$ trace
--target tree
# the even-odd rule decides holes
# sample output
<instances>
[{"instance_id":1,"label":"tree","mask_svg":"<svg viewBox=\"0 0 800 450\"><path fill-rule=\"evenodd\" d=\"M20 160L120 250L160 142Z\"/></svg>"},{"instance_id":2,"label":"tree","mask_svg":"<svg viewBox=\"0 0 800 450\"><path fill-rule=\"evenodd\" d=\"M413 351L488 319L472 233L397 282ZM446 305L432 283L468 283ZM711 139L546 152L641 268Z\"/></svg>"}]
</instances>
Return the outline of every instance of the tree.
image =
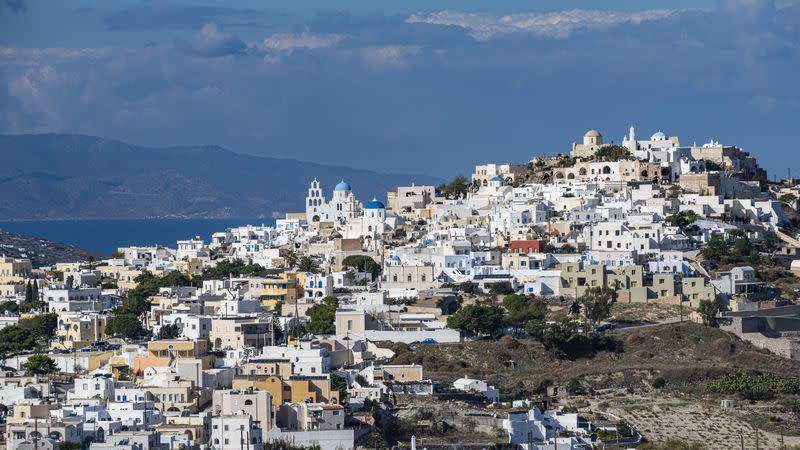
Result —
<instances>
[{"instance_id":1,"label":"tree","mask_svg":"<svg viewBox=\"0 0 800 450\"><path fill-rule=\"evenodd\" d=\"M106 334L114 336L118 336L128 340L136 340L148 334L137 317L131 314L122 314L109 318L106 327Z\"/></svg>"},{"instance_id":2,"label":"tree","mask_svg":"<svg viewBox=\"0 0 800 450\"><path fill-rule=\"evenodd\" d=\"M793 194L789 193L786 193L778 197L778 200L783 203L785 203L793 207L797 201L797 197Z\"/></svg>"},{"instance_id":3,"label":"tree","mask_svg":"<svg viewBox=\"0 0 800 450\"><path fill-rule=\"evenodd\" d=\"M466 281L464 282L463 282L458 285L459 291L468 294L473 294L477 292L477 287L479 286L475 283L471 281Z\"/></svg>"},{"instance_id":4,"label":"tree","mask_svg":"<svg viewBox=\"0 0 800 450\"><path fill-rule=\"evenodd\" d=\"M12 314L17 314L19 311L19 305L17 302L13 301L5 301L7 302L0 303L0 314L2 314L6 312L8 312Z\"/></svg>"},{"instance_id":5,"label":"tree","mask_svg":"<svg viewBox=\"0 0 800 450\"><path fill-rule=\"evenodd\" d=\"M502 309L496 306L479 305L471 304L462 307L449 317L448 316L447 323L448 327L473 335L482 334L494 334L503 327L503 313Z\"/></svg>"},{"instance_id":6,"label":"tree","mask_svg":"<svg viewBox=\"0 0 800 450\"><path fill-rule=\"evenodd\" d=\"M59 450L80 450L84 447L81 443L72 441L64 441L59 444Z\"/></svg>"},{"instance_id":7,"label":"tree","mask_svg":"<svg viewBox=\"0 0 800 450\"><path fill-rule=\"evenodd\" d=\"M728 253L728 245L720 235L714 234L709 240L701 251L701 253L705 259L710 260L719 260Z\"/></svg>"},{"instance_id":8,"label":"tree","mask_svg":"<svg viewBox=\"0 0 800 450\"><path fill-rule=\"evenodd\" d=\"M752 248L750 241L747 237L737 238L733 245L732 252L736 257L741 258L747 257L751 254Z\"/></svg>"},{"instance_id":9,"label":"tree","mask_svg":"<svg viewBox=\"0 0 800 450\"><path fill-rule=\"evenodd\" d=\"M585 316L592 327L599 323L610 315L612 300L612 292L607 288L594 287L586 290L578 299L582 307Z\"/></svg>"},{"instance_id":10,"label":"tree","mask_svg":"<svg viewBox=\"0 0 800 450\"><path fill-rule=\"evenodd\" d=\"M319 269L319 265L316 260L315 260L309 256L303 256L298 260L297 267L298 271L316 273Z\"/></svg>"},{"instance_id":11,"label":"tree","mask_svg":"<svg viewBox=\"0 0 800 450\"><path fill-rule=\"evenodd\" d=\"M38 284L35 280L31 283L32 287L32 296L33 302L37 304L40 303L40 296L39 291Z\"/></svg>"},{"instance_id":12,"label":"tree","mask_svg":"<svg viewBox=\"0 0 800 450\"><path fill-rule=\"evenodd\" d=\"M699 304L698 311L699 314L702 319L704 324L708 326L715 327L717 326L716 317L719 311L719 306L715 300L701 300Z\"/></svg>"},{"instance_id":13,"label":"tree","mask_svg":"<svg viewBox=\"0 0 800 450\"><path fill-rule=\"evenodd\" d=\"M25 300L24 298L25 303L29 304L33 302L33 294L32 287L30 281L26 283L25 292Z\"/></svg>"},{"instance_id":14,"label":"tree","mask_svg":"<svg viewBox=\"0 0 800 450\"><path fill-rule=\"evenodd\" d=\"M527 307L530 301L528 297L522 295L516 294L509 294L504 297L503 302L503 306L510 312L517 312L521 311Z\"/></svg>"},{"instance_id":15,"label":"tree","mask_svg":"<svg viewBox=\"0 0 800 450\"><path fill-rule=\"evenodd\" d=\"M441 195L447 198L451 198L464 197L468 191L470 184L466 177L462 175L457 175L449 182L451 183L441 185L438 189Z\"/></svg>"},{"instance_id":16,"label":"tree","mask_svg":"<svg viewBox=\"0 0 800 450\"><path fill-rule=\"evenodd\" d=\"M294 268L297 263L298 259L298 255L293 251L289 251L284 257L285 264L286 268Z\"/></svg>"},{"instance_id":17,"label":"tree","mask_svg":"<svg viewBox=\"0 0 800 450\"><path fill-rule=\"evenodd\" d=\"M308 310L307 315L309 318L307 329L310 333L317 334L334 334L336 331L334 323L335 319L335 314L339 303L337 298L332 296L326 296L321 302L313 306Z\"/></svg>"},{"instance_id":18,"label":"tree","mask_svg":"<svg viewBox=\"0 0 800 450\"><path fill-rule=\"evenodd\" d=\"M506 281L498 282L489 284L489 293L496 295L505 295L510 294L514 292L514 290L510 282Z\"/></svg>"},{"instance_id":19,"label":"tree","mask_svg":"<svg viewBox=\"0 0 800 450\"><path fill-rule=\"evenodd\" d=\"M331 390L339 392L339 403L343 402L347 394L348 384L346 380L342 377L336 374L330 374L330 380Z\"/></svg>"},{"instance_id":20,"label":"tree","mask_svg":"<svg viewBox=\"0 0 800 450\"><path fill-rule=\"evenodd\" d=\"M375 449L375 450L388 448L388 445L379 432L374 432L369 435L366 438L363 442L363 447L371 449Z\"/></svg>"},{"instance_id":21,"label":"tree","mask_svg":"<svg viewBox=\"0 0 800 450\"><path fill-rule=\"evenodd\" d=\"M349 255L342 262L343 266L355 268L358 272L370 273L374 279L378 277L382 271L381 266L372 257L365 255Z\"/></svg>"},{"instance_id":22,"label":"tree","mask_svg":"<svg viewBox=\"0 0 800 450\"><path fill-rule=\"evenodd\" d=\"M566 343L575 333L575 324L566 319L555 322L549 323L543 320L533 320L528 322L525 327L530 337L540 342L545 348L553 353L560 353Z\"/></svg>"},{"instance_id":23,"label":"tree","mask_svg":"<svg viewBox=\"0 0 800 450\"><path fill-rule=\"evenodd\" d=\"M677 214L668 216L664 219L666 223L672 226L677 226L681 228L684 228L691 224L695 222L697 218L695 213L691 211L681 211Z\"/></svg>"},{"instance_id":24,"label":"tree","mask_svg":"<svg viewBox=\"0 0 800 450\"><path fill-rule=\"evenodd\" d=\"M31 317L19 320L18 325L23 328L27 329L35 339L45 342L50 341L54 335L58 321L58 315L55 313L49 313L45 314L41 314Z\"/></svg>"},{"instance_id":25,"label":"tree","mask_svg":"<svg viewBox=\"0 0 800 450\"><path fill-rule=\"evenodd\" d=\"M21 366L28 375L45 375L60 371L55 361L47 355L43 354L37 354L29 357L27 361Z\"/></svg>"},{"instance_id":26,"label":"tree","mask_svg":"<svg viewBox=\"0 0 800 450\"><path fill-rule=\"evenodd\" d=\"M158 339L176 339L180 335L180 331L177 325L173 324L168 324L162 326L159 330Z\"/></svg>"},{"instance_id":27,"label":"tree","mask_svg":"<svg viewBox=\"0 0 800 450\"><path fill-rule=\"evenodd\" d=\"M5 357L10 353L28 350L32 350L36 345L36 339L29 330L16 325L12 325L4 328L0 329L0 355Z\"/></svg>"},{"instance_id":28,"label":"tree","mask_svg":"<svg viewBox=\"0 0 800 450\"><path fill-rule=\"evenodd\" d=\"M671 185L669 189L668 190L668 195L667 193L668 198L677 198L681 195L682 191L681 187L678 185Z\"/></svg>"},{"instance_id":29,"label":"tree","mask_svg":"<svg viewBox=\"0 0 800 450\"><path fill-rule=\"evenodd\" d=\"M547 311L546 303L534 300L528 297L516 294L510 294L503 299L503 304L508 312L505 319L506 323L515 327L523 327L528 321L535 320L544 319Z\"/></svg>"}]
</instances>

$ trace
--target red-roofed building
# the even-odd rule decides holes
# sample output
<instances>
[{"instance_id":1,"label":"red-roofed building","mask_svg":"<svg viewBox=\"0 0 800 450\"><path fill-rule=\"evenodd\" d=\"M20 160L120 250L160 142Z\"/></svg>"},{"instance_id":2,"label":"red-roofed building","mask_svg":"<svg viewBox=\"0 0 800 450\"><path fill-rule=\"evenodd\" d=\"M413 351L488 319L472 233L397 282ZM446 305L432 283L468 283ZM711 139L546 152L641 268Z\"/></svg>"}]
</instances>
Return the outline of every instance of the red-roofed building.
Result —
<instances>
[{"instance_id":1,"label":"red-roofed building","mask_svg":"<svg viewBox=\"0 0 800 450\"><path fill-rule=\"evenodd\" d=\"M543 253L545 246L545 240L517 240L515 241L511 241L509 251L512 253Z\"/></svg>"}]
</instances>

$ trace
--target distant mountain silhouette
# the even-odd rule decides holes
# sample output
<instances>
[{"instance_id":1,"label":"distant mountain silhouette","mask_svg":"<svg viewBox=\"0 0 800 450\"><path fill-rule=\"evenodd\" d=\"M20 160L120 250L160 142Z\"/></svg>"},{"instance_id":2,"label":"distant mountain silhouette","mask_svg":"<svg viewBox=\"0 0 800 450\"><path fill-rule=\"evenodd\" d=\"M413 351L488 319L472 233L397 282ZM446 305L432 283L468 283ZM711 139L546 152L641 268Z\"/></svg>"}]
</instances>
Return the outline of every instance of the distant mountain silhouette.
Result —
<instances>
[{"instance_id":1,"label":"distant mountain silhouette","mask_svg":"<svg viewBox=\"0 0 800 450\"><path fill-rule=\"evenodd\" d=\"M273 217L284 213L304 210L304 201L309 182L315 177L319 179L328 197L336 183L343 179L350 183L357 197L364 203L374 197L385 199L386 191L400 185L421 184L439 184L441 180L428 176L377 173L371 171L236 153L217 146L190 146L163 148L141 147L114 140L82 135L42 134L38 135L0 135L0 220L35 219L182 217L204 218L225 217Z\"/></svg>"}]
</instances>

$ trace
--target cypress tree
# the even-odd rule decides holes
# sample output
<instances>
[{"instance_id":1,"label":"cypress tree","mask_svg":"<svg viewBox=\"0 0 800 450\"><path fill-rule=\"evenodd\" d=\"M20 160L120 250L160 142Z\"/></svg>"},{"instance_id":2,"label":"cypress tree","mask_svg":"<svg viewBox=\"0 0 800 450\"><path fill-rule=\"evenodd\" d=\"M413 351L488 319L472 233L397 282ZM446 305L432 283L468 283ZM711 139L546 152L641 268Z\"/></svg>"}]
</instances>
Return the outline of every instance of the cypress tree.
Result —
<instances>
[{"instance_id":1,"label":"cypress tree","mask_svg":"<svg viewBox=\"0 0 800 450\"><path fill-rule=\"evenodd\" d=\"M26 284L25 293L25 302L28 303L32 303L33 299L33 294L32 287L30 281Z\"/></svg>"}]
</instances>

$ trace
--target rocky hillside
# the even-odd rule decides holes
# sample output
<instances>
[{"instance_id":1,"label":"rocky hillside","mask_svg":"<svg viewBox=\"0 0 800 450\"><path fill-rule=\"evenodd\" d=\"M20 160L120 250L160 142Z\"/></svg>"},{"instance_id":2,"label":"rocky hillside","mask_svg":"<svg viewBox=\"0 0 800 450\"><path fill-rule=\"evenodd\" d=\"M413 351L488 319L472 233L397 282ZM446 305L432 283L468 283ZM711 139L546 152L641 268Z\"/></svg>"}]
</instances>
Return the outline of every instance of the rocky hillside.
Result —
<instances>
[{"instance_id":1,"label":"rocky hillside","mask_svg":"<svg viewBox=\"0 0 800 450\"><path fill-rule=\"evenodd\" d=\"M83 261L90 257L97 257L102 256L67 244L54 242L44 239L11 233L0 230L0 255L17 258L27 258L31 260L34 267L45 266L60 262L66 262Z\"/></svg>"}]
</instances>

